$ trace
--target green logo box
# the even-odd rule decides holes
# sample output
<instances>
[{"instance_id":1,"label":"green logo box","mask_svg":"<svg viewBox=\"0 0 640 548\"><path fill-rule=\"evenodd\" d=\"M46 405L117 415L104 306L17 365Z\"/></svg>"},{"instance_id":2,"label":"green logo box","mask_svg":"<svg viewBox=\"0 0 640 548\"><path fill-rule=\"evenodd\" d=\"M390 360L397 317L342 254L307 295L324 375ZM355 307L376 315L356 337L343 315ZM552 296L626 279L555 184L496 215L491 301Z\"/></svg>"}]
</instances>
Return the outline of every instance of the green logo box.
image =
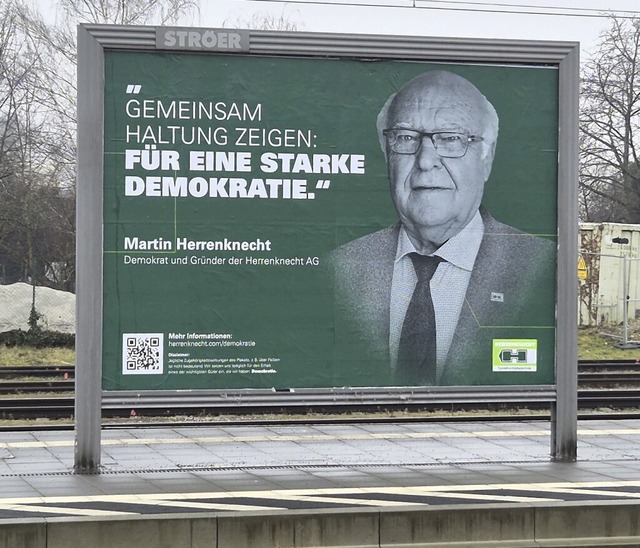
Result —
<instances>
[{"instance_id":1,"label":"green logo box","mask_svg":"<svg viewBox=\"0 0 640 548\"><path fill-rule=\"evenodd\" d=\"M503 371L536 371L537 367L537 339L493 339L492 352L492 367L494 372Z\"/></svg>"}]
</instances>

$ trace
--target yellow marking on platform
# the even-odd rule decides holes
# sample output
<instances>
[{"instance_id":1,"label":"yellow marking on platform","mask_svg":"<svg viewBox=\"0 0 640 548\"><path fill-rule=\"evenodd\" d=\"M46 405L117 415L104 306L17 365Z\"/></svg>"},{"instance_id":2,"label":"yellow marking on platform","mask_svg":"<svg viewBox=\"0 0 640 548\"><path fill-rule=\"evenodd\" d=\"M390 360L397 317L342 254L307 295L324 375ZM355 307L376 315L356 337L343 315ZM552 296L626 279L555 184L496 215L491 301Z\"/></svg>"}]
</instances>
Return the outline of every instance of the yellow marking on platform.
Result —
<instances>
[{"instance_id":1,"label":"yellow marking on platform","mask_svg":"<svg viewBox=\"0 0 640 548\"><path fill-rule=\"evenodd\" d=\"M505 431L501 430L481 431L405 432L388 432L341 434L325 434L309 433L280 435L272 433L247 436L225 436L176 437L103 438L100 444L104 447L115 446L201 444L233 444L275 442L353 441L378 440L414 440L472 438L487 439L496 438L545 437L550 435L550 430L546 429ZM48 448L71 447L75 445L75 439L71 438L66 440L48 440L0 442L0 449ZM640 436L640 428L606 429L601 430L587 429L578 429L578 437L614 436Z\"/></svg>"},{"instance_id":2,"label":"yellow marking on platform","mask_svg":"<svg viewBox=\"0 0 640 548\"><path fill-rule=\"evenodd\" d=\"M161 501L156 501L152 503L148 501L144 504L153 504L159 507L164 506L178 508L176 507L198 509L210 511L254 511L277 510L287 510L286 506L279 507L275 506L246 505L240 504L207 503L197 502L192 502L173 500L165 500ZM256 498L265 498L263 497L253 497Z\"/></svg>"},{"instance_id":3,"label":"yellow marking on platform","mask_svg":"<svg viewBox=\"0 0 640 548\"><path fill-rule=\"evenodd\" d=\"M37 448L60 447L66 447L74 445L74 440L63 440L41 441L31 441L9 442L0 442L0 449L21 448Z\"/></svg>"},{"instance_id":4,"label":"yellow marking on platform","mask_svg":"<svg viewBox=\"0 0 640 548\"><path fill-rule=\"evenodd\" d=\"M321 502L327 502L355 504L364 504L370 506L403 506L412 505L429 506L434 504L417 501L392 501L379 498L375 495L388 494L450 498L469 500L500 502L548 502L555 501L556 499L540 497L529 497L505 495L487 495L475 493L453 493L444 491L414 492L410 493L406 492L389 493L376 490L370 493L371 498L367 499L343 497L345 498L325 496L297 496L282 494L278 496L283 500Z\"/></svg>"},{"instance_id":5,"label":"yellow marking on platform","mask_svg":"<svg viewBox=\"0 0 640 548\"><path fill-rule=\"evenodd\" d=\"M8 504L0 503L0 510L9 510L21 512L41 512L53 514L77 515L97 517L104 516L120 515L125 516L138 515L137 512L103 510L80 508L68 508L49 506L41 506L34 504ZM82 502L81 498L78 502Z\"/></svg>"},{"instance_id":6,"label":"yellow marking on platform","mask_svg":"<svg viewBox=\"0 0 640 548\"><path fill-rule=\"evenodd\" d=\"M100 442L103 447L114 446L201 444L216 444L220 443L233 444L269 442L303 442L326 441L352 441L409 439L414 440L421 439L472 438L476 437L487 438L494 437L498 438L507 437L548 436L549 431L531 431L509 432L496 431L494 432L468 433L464 432L394 433L385 433L328 435L303 435L293 436L289 435L281 437L274 435L263 436L178 438L134 438L104 439ZM13 442L0 442L0 449L70 447L74 445L74 439L55 441Z\"/></svg>"},{"instance_id":7,"label":"yellow marking on platform","mask_svg":"<svg viewBox=\"0 0 640 548\"><path fill-rule=\"evenodd\" d=\"M550 489L549 492L559 493L588 495L594 495L611 497L632 498L636 499L640 498L640 493L617 491L612 491L593 489L584 489L569 487L558 487Z\"/></svg>"},{"instance_id":8,"label":"yellow marking on platform","mask_svg":"<svg viewBox=\"0 0 640 548\"><path fill-rule=\"evenodd\" d=\"M414 504L398 501L378 500L374 498L369 499L347 498L324 496L308 496L280 495L282 500L286 500L303 502L326 503L352 505L356 505L378 507L405 507L409 504Z\"/></svg>"},{"instance_id":9,"label":"yellow marking on platform","mask_svg":"<svg viewBox=\"0 0 640 548\"><path fill-rule=\"evenodd\" d=\"M484 490L493 490L509 488L504 486L504 484L497 485L467 486L429 486L407 487L398 487L366 488L362 493L381 494L389 494L402 495L465 498L483 500L498 500L512 502L546 502L554 500L545 497L504 495L485 495L480 492ZM352 493L355 491L345 488L344 493ZM535 491L544 491L544 489L539 489ZM536 490L532 488L531 491Z\"/></svg>"}]
</instances>

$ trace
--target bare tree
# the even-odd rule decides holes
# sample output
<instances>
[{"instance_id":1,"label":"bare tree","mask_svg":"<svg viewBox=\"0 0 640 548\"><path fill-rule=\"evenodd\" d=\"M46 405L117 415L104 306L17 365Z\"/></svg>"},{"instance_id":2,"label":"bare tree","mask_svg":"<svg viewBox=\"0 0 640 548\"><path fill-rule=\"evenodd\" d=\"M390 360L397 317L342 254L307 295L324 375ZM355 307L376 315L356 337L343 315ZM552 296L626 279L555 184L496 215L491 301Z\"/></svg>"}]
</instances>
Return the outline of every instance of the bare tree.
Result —
<instances>
[{"instance_id":1,"label":"bare tree","mask_svg":"<svg viewBox=\"0 0 640 548\"><path fill-rule=\"evenodd\" d=\"M52 171L52 155L47 143L50 132L49 119L45 111L40 109L39 102L42 98L38 93L36 82L40 58L25 40L15 2L8 2L1 7L0 46L0 255L3 278L11 270L27 276L30 269L21 267L33 263L33 251L34 233L28 229L35 209L40 209L40 205L31 192L35 185L35 180ZM18 251L22 257L16 259Z\"/></svg>"},{"instance_id":2,"label":"bare tree","mask_svg":"<svg viewBox=\"0 0 640 548\"><path fill-rule=\"evenodd\" d=\"M584 220L602 222L617 222L640 223L640 172L637 146L640 135L639 115L640 111L640 19L621 19L611 17L611 26L602 36L599 46L583 66L580 117L581 134L580 149L580 198L581 214Z\"/></svg>"},{"instance_id":3,"label":"bare tree","mask_svg":"<svg viewBox=\"0 0 640 548\"><path fill-rule=\"evenodd\" d=\"M255 13L250 17L238 16L234 21L226 20L223 24L224 27L242 28L264 30L295 31L299 30L298 24L293 21L290 16L286 15L283 10L279 15L267 13Z\"/></svg>"},{"instance_id":4,"label":"bare tree","mask_svg":"<svg viewBox=\"0 0 640 548\"><path fill-rule=\"evenodd\" d=\"M198 2L194 0L59 0L60 7L65 14L66 21L93 23L105 23L127 25L157 24L162 25L174 23L191 16L198 7Z\"/></svg>"},{"instance_id":5,"label":"bare tree","mask_svg":"<svg viewBox=\"0 0 640 548\"><path fill-rule=\"evenodd\" d=\"M42 104L58 117L56 141L62 144L60 153L66 156L75 171L76 81L76 28L79 23L114 24L124 25L169 24L190 20L198 10L198 0L58 0L55 22L51 23L37 10L25 2L15 1L22 28L31 48L39 53L40 66L38 86L43 95Z\"/></svg>"},{"instance_id":6,"label":"bare tree","mask_svg":"<svg viewBox=\"0 0 640 548\"><path fill-rule=\"evenodd\" d=\"M48 20L27 0L6 0L0 3L0 282L24 281L72 290L75 268L75 224L76 96L76 28L78 23L153 24L187 23L198 8L198 0L58 0L55 21Z\"/></svg>"}]
</instances>

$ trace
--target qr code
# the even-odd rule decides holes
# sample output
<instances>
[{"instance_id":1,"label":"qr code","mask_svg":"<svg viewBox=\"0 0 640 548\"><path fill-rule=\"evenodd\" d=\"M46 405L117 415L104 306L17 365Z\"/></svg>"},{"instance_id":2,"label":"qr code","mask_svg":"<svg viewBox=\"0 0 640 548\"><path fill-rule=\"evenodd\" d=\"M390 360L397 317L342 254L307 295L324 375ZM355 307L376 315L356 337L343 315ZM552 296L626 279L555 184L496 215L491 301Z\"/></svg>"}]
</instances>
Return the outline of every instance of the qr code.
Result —
<instances>
[{"instance_id":1,"label":"qr code","mask_svg":"<svg viewBox=\"0 0 640 548\"><path fill-rule=\"evenodd\" d=\"M135 374L163 374L163 333L123 333L123 368L122 373L126 375Z\"/></svg>"}]
</instances>

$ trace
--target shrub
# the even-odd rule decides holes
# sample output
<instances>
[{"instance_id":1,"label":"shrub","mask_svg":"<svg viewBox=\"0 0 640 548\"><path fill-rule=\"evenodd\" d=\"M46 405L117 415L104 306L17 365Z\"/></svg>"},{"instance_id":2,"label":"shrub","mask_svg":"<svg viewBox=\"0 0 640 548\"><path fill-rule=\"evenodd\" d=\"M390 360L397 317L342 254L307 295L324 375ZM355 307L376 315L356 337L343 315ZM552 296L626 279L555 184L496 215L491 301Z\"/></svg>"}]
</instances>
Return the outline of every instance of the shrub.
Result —
<instances>
[{"instance_id":1,"label":"shrub","mask_svg":"<svg viewBox=\"0 0 640 548\"><path fill-rule=\"evenodd\" d=\"M50 347L56 347L73 348L75 345L75 335L73 334L43 330L38 328L26 331L18 329L0 333L0 344L10 347L21 346L32 346L37 348Z\"/></svg>"}]
</instances>

